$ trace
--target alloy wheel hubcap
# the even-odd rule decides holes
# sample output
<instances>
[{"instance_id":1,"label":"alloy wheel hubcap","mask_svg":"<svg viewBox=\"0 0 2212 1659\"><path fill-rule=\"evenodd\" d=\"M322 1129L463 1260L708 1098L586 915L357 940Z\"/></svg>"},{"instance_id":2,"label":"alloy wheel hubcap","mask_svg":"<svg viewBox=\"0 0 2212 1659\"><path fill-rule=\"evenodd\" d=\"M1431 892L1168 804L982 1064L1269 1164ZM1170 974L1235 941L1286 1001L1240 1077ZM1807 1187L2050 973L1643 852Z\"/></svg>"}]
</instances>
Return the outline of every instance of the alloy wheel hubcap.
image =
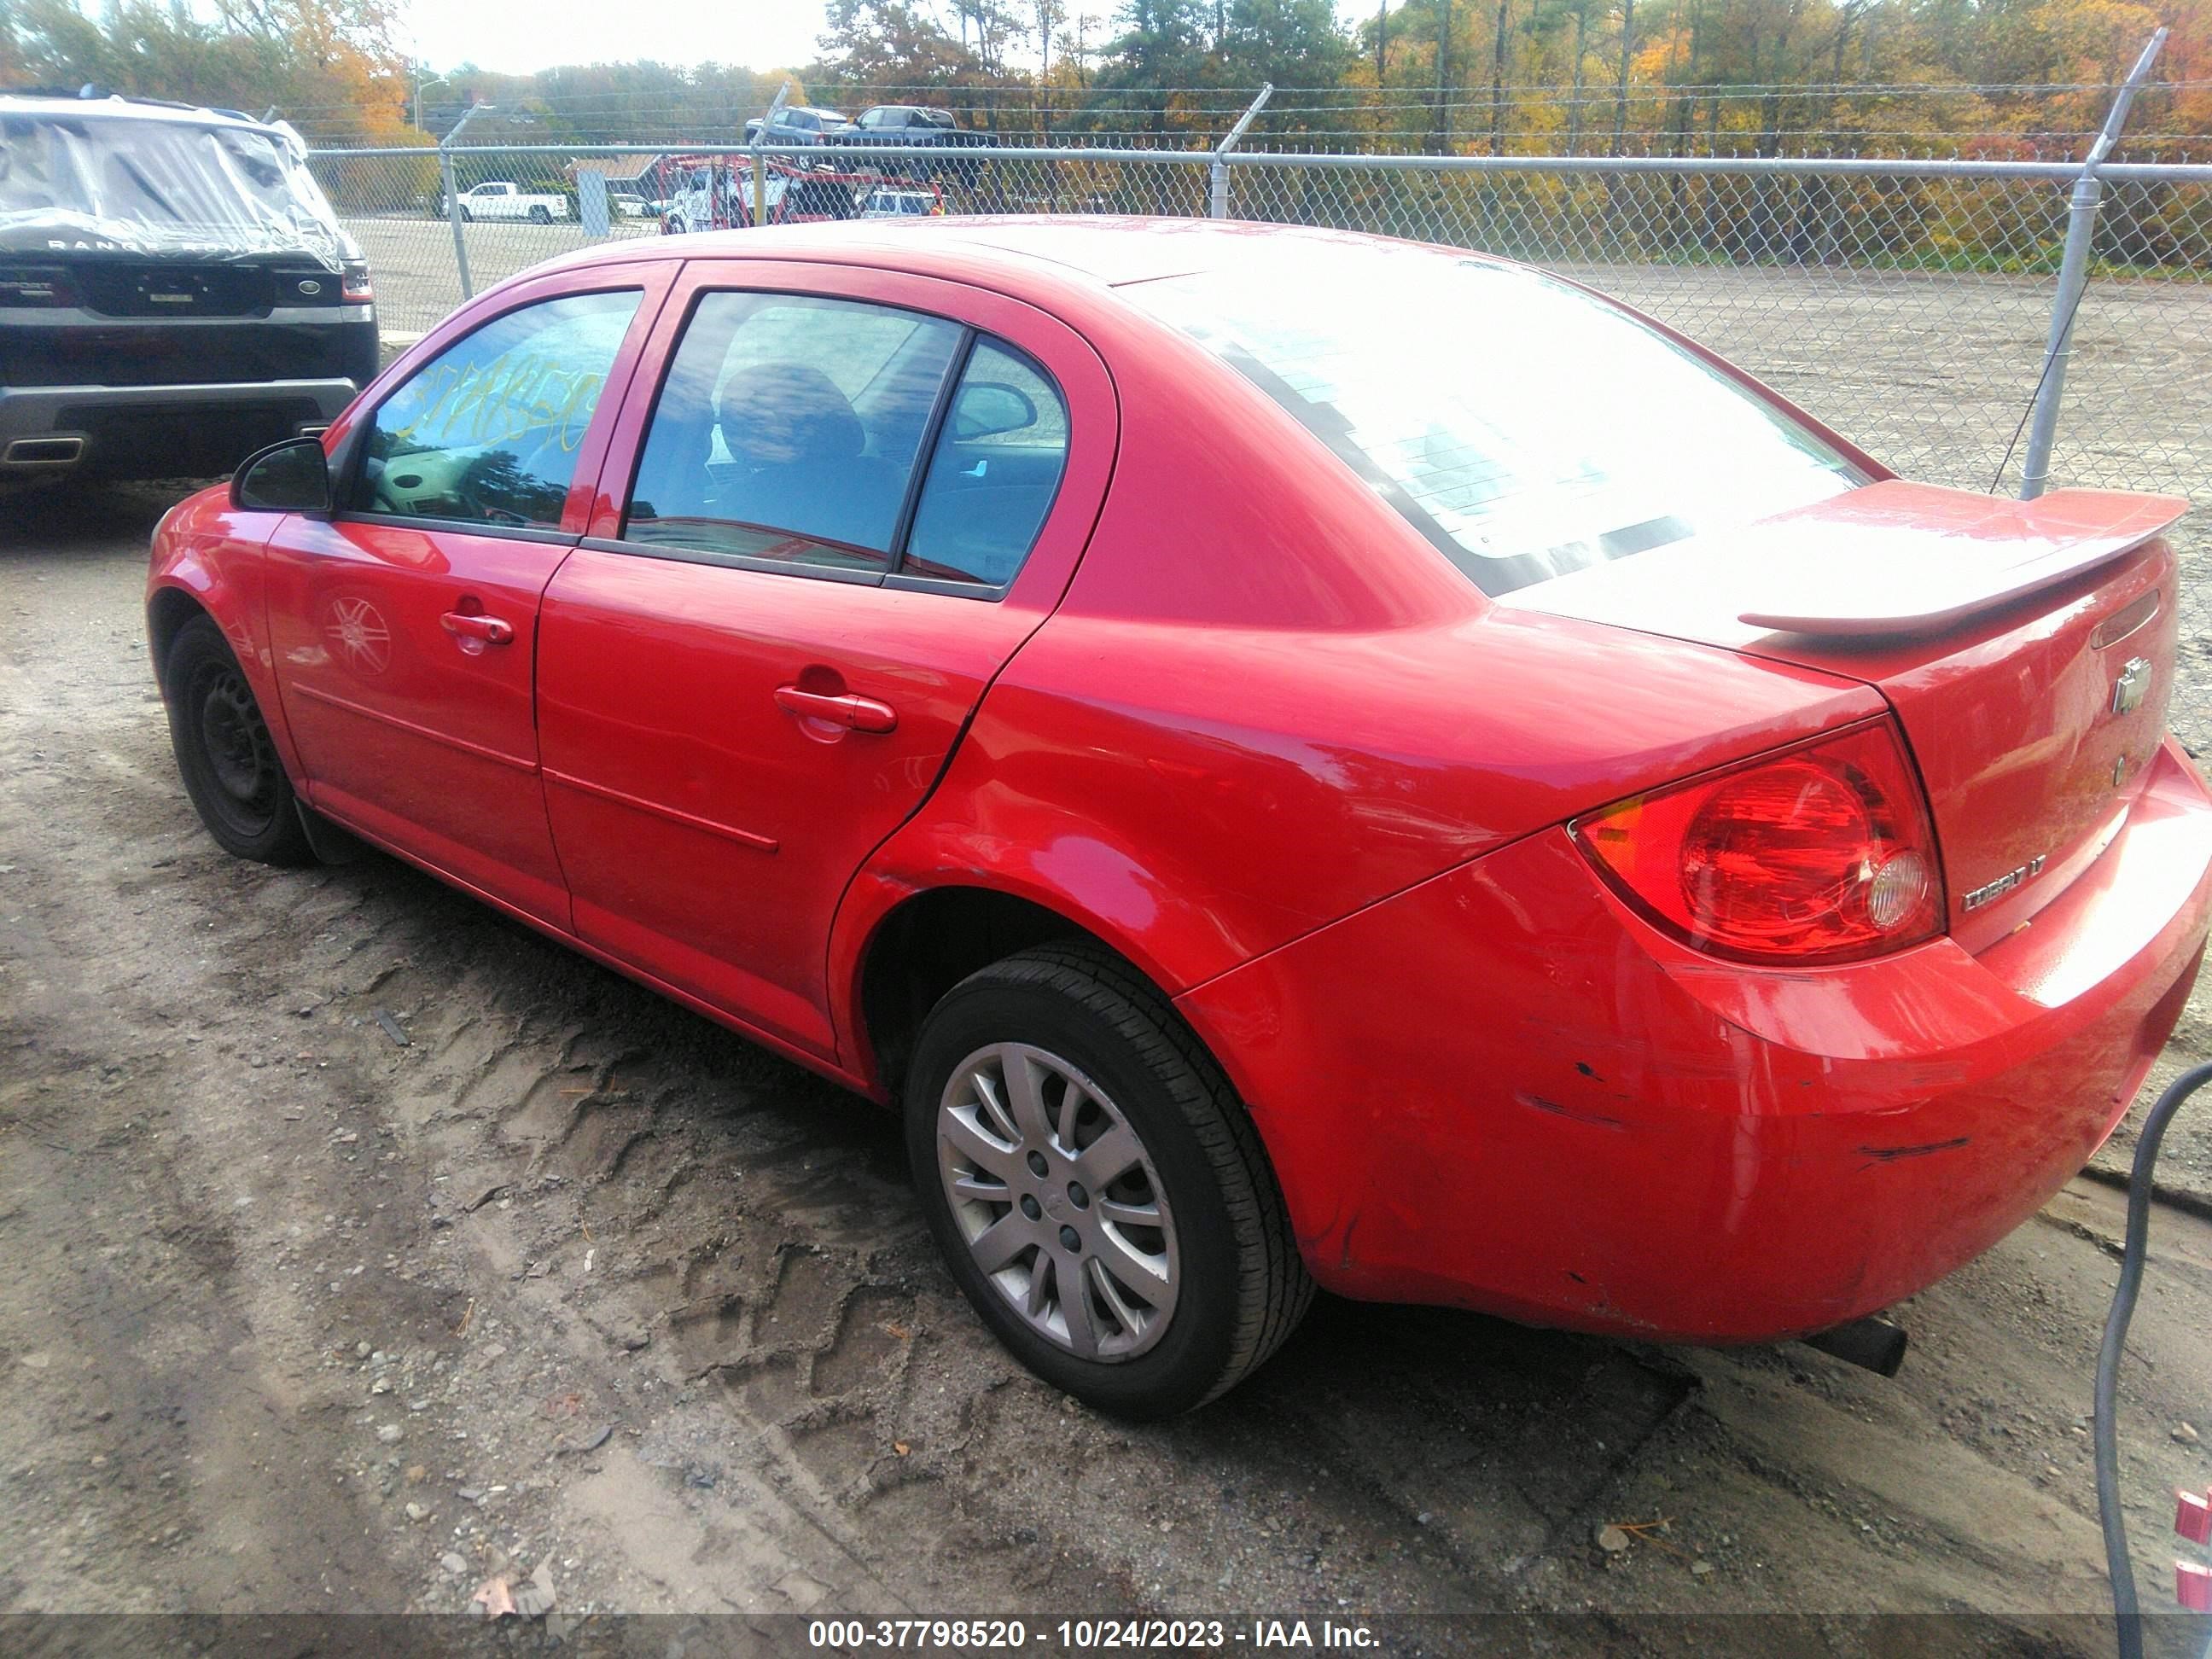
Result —
<instances>
[{"instance_id":1,"label":"alloy wheel hubcap","mask_svg":"<svg viewBox=\"0 0 2212 1659\"><path fill-rule=\"evenodd\" d=\"M1107 1095L1069 1062L1029 1044L1000 1043L980 1049L957 1066L940 1100L937 1122L939 1174L957 1224L975 1262L1024 1322L1056 1346L1088 1359L1120 1362L1142 1354L1164 1335L1174 1310L1179 1280L1176 1229L1157 1171L1133 1127Z\"/></svg>"}]
</instances>

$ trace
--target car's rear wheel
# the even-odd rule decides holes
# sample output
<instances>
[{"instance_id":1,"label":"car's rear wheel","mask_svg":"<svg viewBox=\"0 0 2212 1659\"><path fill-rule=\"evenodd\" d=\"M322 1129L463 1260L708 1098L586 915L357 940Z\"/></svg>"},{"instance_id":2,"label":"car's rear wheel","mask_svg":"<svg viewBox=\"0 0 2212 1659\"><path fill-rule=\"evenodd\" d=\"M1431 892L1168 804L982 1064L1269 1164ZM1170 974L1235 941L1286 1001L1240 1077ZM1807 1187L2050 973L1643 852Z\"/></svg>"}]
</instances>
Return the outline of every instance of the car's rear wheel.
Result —
<instances>
[{"instance_id":1,"label":"car's rear wheel","mask_svg":"<svg viewBox=\"0 0 2212 1659\"><path fill-rule=\"evenodd\" d=\"M1104 1409L1133 1416L1166 1416L1213 1399L1266 1361L1299 1321L1312 1295L1276 1182L1252 1124L1217 1066L1160 994L1119 958L1093 945L1054 945L1026 951L973 975L945 995L923 1024L907 1085L908 1153L929 1224L965 1294L1012 1353L1045 1381Z\"/></svg>"},{"instance_id":2,"label":"car's rear wheel","mask_svg":"<svg viewBox=\"0 0 2212 1659\"><path fill-rule=\"evenodd\" d=\"M529 217L532 222L540 224L550 224L551 218L550 210L543 205L534 205L529 210Z\"/></svg>"},{"instance_id":3,"label":"car's rear wheel","mask_svg":"<svg viewBox=\"0 0 2212 1659\"><path fill-rule=\"evenodd\" d=\"M210 619L199 616L180 628L169 650L164 672L173 745L185 788L209 832L222 848L234 855L281 866L313 862L313 854L294 794L253 692L221 630Z\"/></svg>"}]
</instances>

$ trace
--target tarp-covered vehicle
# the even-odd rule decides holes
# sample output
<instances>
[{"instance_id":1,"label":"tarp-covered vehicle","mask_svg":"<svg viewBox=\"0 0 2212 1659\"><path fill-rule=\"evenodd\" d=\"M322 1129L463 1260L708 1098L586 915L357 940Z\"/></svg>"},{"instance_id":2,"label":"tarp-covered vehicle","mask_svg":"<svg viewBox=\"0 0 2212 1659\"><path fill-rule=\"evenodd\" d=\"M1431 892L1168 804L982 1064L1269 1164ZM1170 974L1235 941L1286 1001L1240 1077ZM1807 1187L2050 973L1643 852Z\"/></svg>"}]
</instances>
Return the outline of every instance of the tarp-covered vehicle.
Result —
<instances>
[{"instance_id":1,"label":"tarp-covered vehicle","mask_svg":"<svg viewBox=\"0 0 2212 1659\"><path fill-rule=\"evenodd\" d=\"M377 371L378 339L368 268L309 171L296 133L229 112L113 97L0 96L0 477L79 468L108 476L197 476L226 471L264 445L326 426Z\"/></svg>"}]
</instances>

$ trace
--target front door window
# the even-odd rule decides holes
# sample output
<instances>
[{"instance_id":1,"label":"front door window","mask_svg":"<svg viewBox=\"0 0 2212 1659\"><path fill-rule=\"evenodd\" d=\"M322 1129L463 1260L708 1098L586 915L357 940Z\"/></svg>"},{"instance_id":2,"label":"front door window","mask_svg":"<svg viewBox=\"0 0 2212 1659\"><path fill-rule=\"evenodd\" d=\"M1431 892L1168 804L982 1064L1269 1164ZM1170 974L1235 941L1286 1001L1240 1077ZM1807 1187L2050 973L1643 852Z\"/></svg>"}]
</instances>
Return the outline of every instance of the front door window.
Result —
<instances>
[{"instance_id":1,"label":"front door window","mask_svg":"<svg viewBox=\"0 0 2212 1659\"><path fill-rule=\"evenodd\" d=\"M374 517L558 529L582 442L617 353L641 297L631 290L575 295L544 301L501 316L450 347L392 394L370 418L363 463L346 507L352 513Z\"/></svg>"}]
</instances>

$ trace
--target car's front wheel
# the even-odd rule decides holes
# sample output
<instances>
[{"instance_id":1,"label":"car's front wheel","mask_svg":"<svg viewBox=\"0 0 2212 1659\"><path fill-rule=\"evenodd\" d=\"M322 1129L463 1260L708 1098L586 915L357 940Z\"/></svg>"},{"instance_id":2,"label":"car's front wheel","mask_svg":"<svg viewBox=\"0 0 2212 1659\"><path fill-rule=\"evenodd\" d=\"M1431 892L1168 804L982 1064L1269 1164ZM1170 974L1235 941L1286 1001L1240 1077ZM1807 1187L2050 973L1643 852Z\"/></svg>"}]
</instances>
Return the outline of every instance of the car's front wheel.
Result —
<instances>
[{"instance_id":1,"label":"car's front wheel","mask_svg":"<svg viewBox=\"0 0 2212 1659\"><path fill-rule=\"evenodd\" d=\"M462 205L459 210L459 216L463 222L473 222L474 216L471 209L465 205Z\"/></svg>"},{"instance_id":2,"label":"car's front wheel","mask_svg":"<svg viewBox=\"0 0 2212 1659\"><path fill-rule=\"evenodd\" d=\"M1090 945L1054 945L1026 951L973 975L946 994L924 1023L908 1077L906 1106L908 1152L928 1221L966 1296L1016 1357L1049 1383L1110 1412L1151 1418L1187 1410L1219 1395L1266 1361L1299 1321L1312 1295L1273 1175L1249 1120L1218 1066L1161 995L1118 957Z\"/></svg>"},{"instance_id":3,"label":"car's front wheel","mask_svg":"<svg viewBox=\"0 0 2212 1659\"><path fill-rule=\"evenodd\" d=\"M173 746L187 792L210 834L226 851L236 856L280 866L307 864L314 856L292 789L252 690L219 627L204 616L193 618L179 629L167 653L164 678Z\"/></svg>"}]
</instances>

